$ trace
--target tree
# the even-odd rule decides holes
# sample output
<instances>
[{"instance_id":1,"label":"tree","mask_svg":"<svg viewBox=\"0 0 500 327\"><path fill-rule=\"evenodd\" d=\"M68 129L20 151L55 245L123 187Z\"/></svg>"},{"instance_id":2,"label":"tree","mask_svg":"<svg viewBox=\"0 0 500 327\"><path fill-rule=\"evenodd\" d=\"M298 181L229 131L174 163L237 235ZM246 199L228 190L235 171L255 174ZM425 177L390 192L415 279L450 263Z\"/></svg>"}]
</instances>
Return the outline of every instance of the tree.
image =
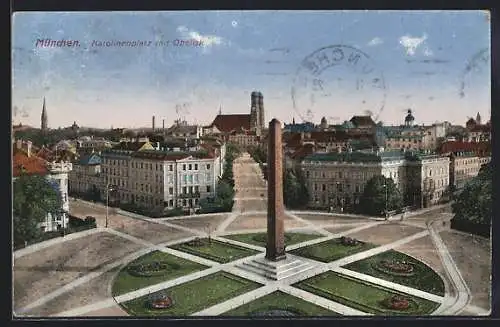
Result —
<instances>
[{"instance_id":1,"label":"tree","mask_svg":"<svg viewBox=\"0 0 500 327\"><path fill-rule=\"evenodd\" d=\"M489 164L482 167L478 175L468 182L458 196L456 196L455 201L452 206L453 213L455 214L454 219L466 221L479 224L491 224L492 212L492 174L493 172L491 164Z\"/></svg>"},{"instance_id":2,"label":"tree","mask_svg":"<svg viewBox=\"0 0 500 327\"><path fill-rule=\"evenodd\" d=\"M296 209L303 207L307 204L309 198L307 188L305 185L305 182L300 173L291 169L287 169L283 175L283 191L284 203L287 208Z\"/></svg>"},{"instance_id":3,"label":"tree","mask_svg":"<svg viewBox=\"0 0 500 327\"><path fill-rule=\"evenodd\" d=\"M13 190L13 218L14 246L20 246L27 242L31 242L40 236L41 232L38 226L39 223L45 221L46 214L58 215L62 210L62 200L58 191L53 188L51 184L45 177L36 175L32 176L23 174L14 181Z\"/></svg>"},{"instance_id":4,"label":"tree","mask_svg":"<svg viewBox=\"0 0 500 327\"><path fill-rule=\"evenodd\" d=\"M359 207L361 212L370 215L379 215L385 213L386 209L388 211L398 210L402 208L403 202L401 193L395 184L392 178L387 178L382 175L376 175L369 180L366 185L363 193L360 199Z\"/></svg>"},{"instance_id":5,"label":"tree","mask_svg":"<svg viewBox=\"0 0 500 327\"><path fill-rule=\"evenodd\" d=\"M266 163L267 161L267 150L265 147L261 146L256 146L254 147L250 147L248 150L249 153L254 160L258 163Z\"/></svg>"}]
</instances>

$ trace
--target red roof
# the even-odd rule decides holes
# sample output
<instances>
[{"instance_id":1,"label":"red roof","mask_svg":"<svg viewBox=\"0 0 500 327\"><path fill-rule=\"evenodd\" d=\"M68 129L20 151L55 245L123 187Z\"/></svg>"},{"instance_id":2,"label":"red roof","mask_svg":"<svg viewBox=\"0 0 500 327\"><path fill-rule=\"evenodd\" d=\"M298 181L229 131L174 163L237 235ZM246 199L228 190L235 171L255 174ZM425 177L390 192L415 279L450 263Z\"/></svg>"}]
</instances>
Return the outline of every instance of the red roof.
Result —
<instances>
[{"instance_id":1,"label":"red roof","mask_svg":"<svg viewBox=\"0 0 500 327\"><path fill-rule=\"evenodd\" d=\"M475 142L453 141L448 141L441 144L439 151L442 155L443 154L459 152L474 152L477 156L482 156L491 154L491 142Z\"/></svg>"},{"instance_id":2,"label":"red roof","mask_svg":"<svg viewBox=\"0 0 500 327\"><path fill-rule=\"evenodd\" d=\"M212 122L211 126L215 126L222 132L229 133L235 130L242 130L240 129L249 130L250 128L250 114L232 114L230 115L217 115L213 122Z\"/></svg>"},{"instance_id":3,"label":"red roof","mask_svg":"<svg viewBox=\"0 0 500 327\"><path fill-rule=\"evenodd\" d=\"M29 175L44 175L48 173L48 170L46 166L46 161L41 158L32 155L28 157L27 153L23 151L18 149L14 149L13 154L13 176L16 177L20 176L22 172Z\"/></svg>"}]
</instances>

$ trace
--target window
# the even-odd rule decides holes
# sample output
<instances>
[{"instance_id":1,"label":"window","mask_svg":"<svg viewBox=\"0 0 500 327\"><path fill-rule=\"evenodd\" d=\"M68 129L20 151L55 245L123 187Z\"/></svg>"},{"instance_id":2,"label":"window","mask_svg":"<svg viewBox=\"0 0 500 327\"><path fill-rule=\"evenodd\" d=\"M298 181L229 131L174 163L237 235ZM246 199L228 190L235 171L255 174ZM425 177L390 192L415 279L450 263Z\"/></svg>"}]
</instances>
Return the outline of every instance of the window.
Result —
<instances>
[{"instance_id":1,"label":"window","mask_svg":"<svg viewBox=\"0 0 500 327\"><path fill-rule=\"evenodd\" d=\"M171 163L169 166L169 171L173 171L173 166Z\"/></svg>"},{"instance_id":2,"label":"window","mask_svg":"<svg viewBox=\"0 0 500 327\"><path fill-rule=\"evenodd\" d=\"M169 190L169 194L172 195L173 193L173 187L170 187Z\"/></svg>"},{"instance_id":3,"label":"window","mask_svg":"<svg viewBox=\"0 0 500 327\"><path fill-rule=\"evenodd\" d=\"M322 191L326 191L326 184L322 184Z\"/></svg>"},{"instance_id":4,"label":"window","mask_svg":"<svg viewBox=\"0 0 500 327\"><path fill-rule=\"evenodd\" d=\"M199 178L198 174L195 174L194 177L194 182L197 183L199 182Z\"/></svg>"},{"instance_id":5,"label":"window","mask_svg":"<svg viewBox=\"0 0 500 327\"><path fill-rule=\"evenodd\" d=\"M198 164L195 164L194 167L195 170L198 170Z\"/></svg>"},{"instance_id":6,"label":"window","mask_svg":"<svg viewBox=\"0 0 500 327\"><path fill-rule=\"evenodd\" d=\"M173 206L173 200L171 200L173 199L169 200L168 204L170 208L171 207Z\"/></svg>"},{"instance_id":7,"label":"window","mask_svg":"<svg viewBox=\"0 0 500 327\"><path fill-rule=\"evenodd\" d=\"M211 169L210 168L210 164L207 164L206 167L207 170Z\"/></svg>"},{"instance_id":8,"label":"window","mask_svg":"<svg viewBox=\"0 0 500 327\"><path fill-rule=\"evenodd\" d=\"M199 186L194 186L194 190L196 194L197 193L199 192Z\"/></svg>"},{"instance_id":9,"label":"window","mask_svg":"<svg viewBox=\"0 0 500 327\"><path fill-rule=\"evenodd\" d=\"M189 175L188 179L189 183L193 183L193 175Z\"/></svg>"},{"instance_id":10,"label":"window","mask_svg":"<svg viewBox=\"0 0 500 327\"><path fill-rule=\"evenodd\" d=\"M209 194L211 191L211 187L207 185L206 188L206 190Z\"/></svg>"},{"instance_id":11,"label":"window","mask_svg":"<svg viewBox=\"0 0 500 327\"><path fill-rule=\"evenodd\" d=\"M192 194L193 192L193 186L190 186L189 189L189 193Z\"/></svg>"},{"instance_id":12,"label":"window","mask_svg":"<svg viewBox=\"0 0 500 327\"><path fill-rule=\"evenodd\" d=\"M188 166L188 170L192 170L192 164L189 164Z\"/></svg>"},{"instance_id":13,"label":"window","mask_svg":"<svg viewBox=\"0 0 500 327\"><path fill-rule=\"evenodd\" d=\"M187 187L183 186L185 187L182 187L182 194L187 194Z\"/></svg>"},{"instance_id":14,"label":"window","mask_svg":"<svg viewBox=\"0 0 500 327\"><path fill-rule=\"evenodd\" d=\"M183 167L182 169L185 171L186 169L186 164L183 164L182 168Z\"/></svg>"}]
</instances>

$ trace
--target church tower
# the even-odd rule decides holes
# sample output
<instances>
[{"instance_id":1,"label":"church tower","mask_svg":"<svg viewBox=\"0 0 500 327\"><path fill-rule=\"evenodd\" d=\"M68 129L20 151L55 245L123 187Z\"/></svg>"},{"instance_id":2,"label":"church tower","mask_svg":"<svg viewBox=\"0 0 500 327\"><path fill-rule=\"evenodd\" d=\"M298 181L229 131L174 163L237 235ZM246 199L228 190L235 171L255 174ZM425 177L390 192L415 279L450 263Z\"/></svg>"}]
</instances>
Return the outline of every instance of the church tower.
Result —
<instances>
[{"instance_id":1,"label":"church tower","mask_svg":"<svg viewBox=\"0 0 500 327\"><path fill-rule=\"evenodd\" d=\"M48 118L46 108L45 96L43 99L43 104L41 116L41 129L44 134L47 130L48 126Z\"/></svg>"},{"instance_id":2,"label":"church tower","mask_svg":"<svg viewBox=\"0 0 500 327\"><path fill-rule=\"evenodd\" d=\"M479 112L478 111L476 118L476 123L479 125L481 125L481 117Z\"/></svg>"},{"instance_id":3,"label":"church tower","mask_svg":"<svg viewBox=\"0 0 500 327\"><path fill-rule=\"evenodd\" d=\"M258 128L259 121L258 112L258 92L252 92L251 95L251 100L250 121L250 129L255 132Z\"/></svg>"},{"instance_id":4,"label":"church tower","mask_svg":"<svg viewBox=\"0 0 500 327\"><path fill-rule=\"evenodd\" d=\"M263 98L263 94L260 92L258 92L258 108L257 106L258 113L259 125L260 129L264 129L266 127L264 109Z\"/></svg>"}]
</instances>

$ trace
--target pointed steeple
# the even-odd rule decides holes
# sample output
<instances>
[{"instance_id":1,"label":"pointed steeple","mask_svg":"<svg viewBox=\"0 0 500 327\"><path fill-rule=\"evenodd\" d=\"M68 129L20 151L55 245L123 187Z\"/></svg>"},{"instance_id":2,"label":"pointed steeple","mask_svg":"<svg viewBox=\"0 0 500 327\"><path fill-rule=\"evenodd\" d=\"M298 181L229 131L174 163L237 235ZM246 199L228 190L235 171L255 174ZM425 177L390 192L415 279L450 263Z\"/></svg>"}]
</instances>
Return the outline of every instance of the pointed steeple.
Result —
<instances>
[{"instance_id":1,"label":"pointed steeple","mask_svg":"<svg viewBox=\"0 0 500 327\"><path fill-rule=\"evenodd\" d=\"M48 126L48 118L46 109L46 105L45 96L43 99L43 104L41 116L41 127L42 131L46 131Z\"/></svg>"},{"instance_id":2,"label":"pointed steeple","mask_svg":"<svg viewBox=\"0 0 500 327\"><path fill-rule=\"evenodd\" d=\"M219 109L219 115L222 115L222 104L220 104Z\"/></svg>"}]
</instances>

